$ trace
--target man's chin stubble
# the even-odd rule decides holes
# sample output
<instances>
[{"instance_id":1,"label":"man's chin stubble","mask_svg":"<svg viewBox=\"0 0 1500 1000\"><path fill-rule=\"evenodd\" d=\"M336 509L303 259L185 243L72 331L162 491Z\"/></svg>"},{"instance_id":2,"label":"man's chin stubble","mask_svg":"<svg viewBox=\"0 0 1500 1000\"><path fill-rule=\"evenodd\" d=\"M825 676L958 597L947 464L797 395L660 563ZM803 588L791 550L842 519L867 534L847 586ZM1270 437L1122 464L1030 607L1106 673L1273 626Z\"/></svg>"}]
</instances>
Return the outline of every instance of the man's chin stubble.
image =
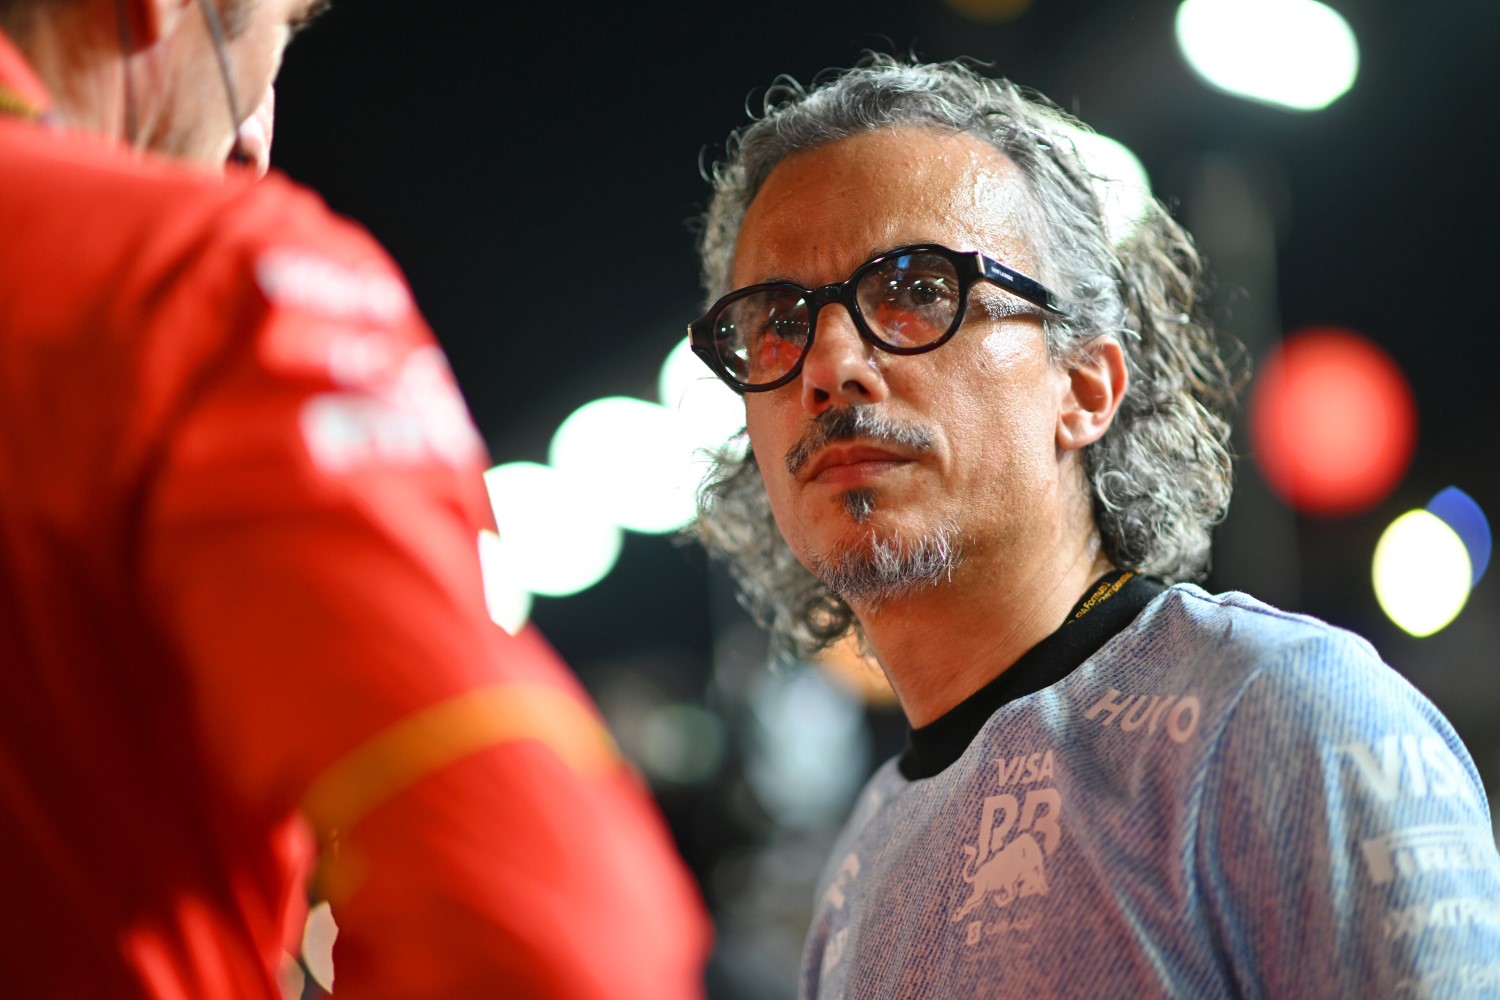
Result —
<instances>
[{"instance_id":1,"label":"man's chin stubble","mask_svg":"<svg viewBox=\"0 0 1500 1000\"><path fill-rule=\"evenodd\" d=\"M963 557L955 527L941 522L913 539L870 527L859 540L813 559L812 572L831 590L846 601L872 606L894 599L908 596L950 582ZM875 508L873 490L852 490L842 496L843 506L857 524L866 524Z\"/></svg>"}]
</instances>

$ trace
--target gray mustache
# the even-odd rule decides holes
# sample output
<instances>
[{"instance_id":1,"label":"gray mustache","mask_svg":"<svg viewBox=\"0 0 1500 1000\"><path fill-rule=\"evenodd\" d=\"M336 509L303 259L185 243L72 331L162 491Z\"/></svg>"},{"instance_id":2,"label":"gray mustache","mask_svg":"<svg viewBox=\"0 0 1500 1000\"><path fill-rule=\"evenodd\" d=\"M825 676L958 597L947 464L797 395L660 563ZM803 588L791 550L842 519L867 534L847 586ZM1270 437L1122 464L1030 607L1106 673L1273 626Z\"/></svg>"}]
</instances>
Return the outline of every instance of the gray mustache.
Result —
<instances>
[{"instance_id":1,"label":"gray mustache","mask_svg":"<svg viewBox=\"0 0 1500 1000\"><path fill-rule=\"evenodd\" d=\"M921 425L896 422L879 413L870 405L852 405L844 408L830 408L817 416L799 441L788 450L785 461L788 474L795 477L818 450L833 442L857 439L896 446L908 452L920 453L932 448L932 433Z\"/></svg>"}]
</instances>

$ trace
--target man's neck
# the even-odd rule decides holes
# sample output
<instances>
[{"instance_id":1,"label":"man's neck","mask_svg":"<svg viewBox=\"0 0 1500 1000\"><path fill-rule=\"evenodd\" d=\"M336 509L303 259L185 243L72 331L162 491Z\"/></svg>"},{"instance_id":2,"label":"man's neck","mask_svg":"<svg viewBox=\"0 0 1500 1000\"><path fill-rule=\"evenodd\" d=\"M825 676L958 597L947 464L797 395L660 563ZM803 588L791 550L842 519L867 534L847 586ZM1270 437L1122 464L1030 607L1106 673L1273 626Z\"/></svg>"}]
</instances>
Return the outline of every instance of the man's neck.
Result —
<instances>
[{"instance_id":1,"label":"man's neck","mask_svg":"<svg viewBox=\"0 0 1500 1000\"><path fill-rule=\"evenodd\" d=\"M53 116L71 129L123 140L126 102L125 67L117 31L106 30L92 4L55 4L38 13L21 36L10 38L48 92Z\"/></svg>"},{"instance_id":2,"label":"man's neck","mask_svg":"<svg viewBox=\"0 0 1500 1000\"><path fill-rule=\"evenodd\" d=\"M933 721L1013 665L1025 653L1060 626L1091 583L1113 568L1093 536L1071 551L1059 551L1023 567L1007 568L974 560L966 561L951 580L916 595L856 610L869 643L879 659L912 727L921 727Z\"/></svg>"}]
</instances>

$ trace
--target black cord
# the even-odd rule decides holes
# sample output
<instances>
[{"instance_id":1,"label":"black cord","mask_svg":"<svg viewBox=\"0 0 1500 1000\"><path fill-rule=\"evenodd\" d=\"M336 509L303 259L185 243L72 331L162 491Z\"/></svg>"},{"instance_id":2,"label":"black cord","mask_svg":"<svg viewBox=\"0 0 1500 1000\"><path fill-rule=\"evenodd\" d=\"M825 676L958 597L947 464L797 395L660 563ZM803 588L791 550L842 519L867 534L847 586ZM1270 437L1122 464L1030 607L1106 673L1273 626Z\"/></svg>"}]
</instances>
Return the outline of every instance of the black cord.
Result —
<instances>
[{"instance_id":1,"label":"black cord","mask_svg":"<svg viewBox=\"0 0 1500 1000\"><path fill-rule=\"evenodd\" d=\"M225 36L220 19L212 0L200 0L200 5L213 42L231 122L232 133L235 137L230 159L236 162L247 163L250 158L243 150L239 139L240 113L236 90L229 64Z\"/></svg>"}]
</instances>

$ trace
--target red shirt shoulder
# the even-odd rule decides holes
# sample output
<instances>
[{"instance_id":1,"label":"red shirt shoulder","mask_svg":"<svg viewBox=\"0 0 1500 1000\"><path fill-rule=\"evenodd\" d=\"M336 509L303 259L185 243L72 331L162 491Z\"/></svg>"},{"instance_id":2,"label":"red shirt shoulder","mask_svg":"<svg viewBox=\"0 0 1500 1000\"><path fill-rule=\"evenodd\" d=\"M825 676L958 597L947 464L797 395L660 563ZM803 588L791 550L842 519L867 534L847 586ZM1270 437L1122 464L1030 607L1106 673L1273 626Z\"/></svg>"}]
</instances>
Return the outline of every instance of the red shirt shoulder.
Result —
<instances>
[{"instance_id":1,"label":"red shirt shoulder","mask_svg":"<svg viewBox=\"0 0 1500 1000\"><path fill-rule=\"evenodd\" d=\"M475 537L487 519L480 440L400 273L370 236L286 178L220 180L34 126L0 120L0 437L1 594L10 573L26 582L23 600L0 602L0 634L25 635L33 656L10 673L44 675L50 701L0 698L0 728L18 760L49 761L60 732L71 732L69 780L0 784L8 815L89 815L90 823L0 843L27 871L50 872L32 857L56 858L73 884L93 887L86 913L112 913L136 932L135 964L200 962L187 940L234 942L268 970L300 893L306 857L272 856L289 819L302 815L349 863L325 856L341 927L340 988L355 996L475 995L474 982L552 983L556 995L688 996L707 941L701 907L642 788L615 755L591 705L539 636L508 637L487 621ZM162 877L178 857L225 857L242 896ZM152 818L203 816L216 846L170 851ZM200 933L135 911L210 913L214 930ZM411 923L413 899L431 899L442 917ZM64 899L40 876L27 899ZM458 987L432 988L435 962ZM37 940L66 924L62 904ZM147 777L122 786L119 771ZM63 724L90 712L86 728Z\"/></svg>"}]
</instances>

